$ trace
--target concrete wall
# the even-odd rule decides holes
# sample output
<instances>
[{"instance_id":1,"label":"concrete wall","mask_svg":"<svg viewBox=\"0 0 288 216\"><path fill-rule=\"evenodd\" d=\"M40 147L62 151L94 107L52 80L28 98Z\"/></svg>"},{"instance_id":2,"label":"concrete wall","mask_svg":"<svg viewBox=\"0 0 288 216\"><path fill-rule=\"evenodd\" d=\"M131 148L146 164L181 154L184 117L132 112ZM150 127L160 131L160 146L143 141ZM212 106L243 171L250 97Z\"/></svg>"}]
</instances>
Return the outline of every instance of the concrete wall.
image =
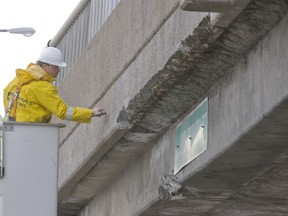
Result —
<instances>
[{"instance_id":1,"label":"concrete wall","mask_svg":"<svg viewBox=\"0 0 288 216\"><path fill-rule=\"evenodd\" d=\"M167 61L178 49L182 40L188 37L207 13L200 13L184 12L179 9L179 1L173 0L158 1L152 0L139 1L131 0L122 0L119 5L93 40L81 57L72 68L69 75L65 77L59 89L60 93L68 104L86 107L103 106L108 112L107 118L93 119L91 124L78 124L67 122L67 127L61 131L61 137L59 181L59 189L65 187L95 152L97 152L113 132L119 113L152 77L163 68ZM288 74L286 70L287 66L287 45L286 40L288 19L287 15L278 26L252 50L218 83L204 96L209 96L209 149L179 173L178 177L183 181L224 151L255 125L276 106L287 97L288 91L287 84ZM110 185L102 189L78 215L84 216L97 215L110 216L118 215L123 216L138 215L159 199L158 189L161 177L173 170L174 162L175 129L181 118L160 137L157 143L152 143L145 151L129 164L119 177Z\"/></svg>"},{"instance_id":2,"label":"concrete wall","mask_svg":"<svg viewBox=\"0 0 288 216\"><path fill-rule=\"evenodd\" d=\"M241 60L226 78L217 83L207 96L209 97L209 147L207 151L195 160L177 175L182 180L187 178L237 141L243 135L255 125L276 106L287 97L288 91L287 84L288 78L287 67L288 69L287 56L287 40L285 36L287 32L288 17L286 16L278 26L265 38ZM110 186L102 190L83 210L80 215L82 216L95 215L137 215L152 203L159 198L158 191L161 176L168 173L173 169L174 159L175 131L178 121L161 137L159 141L149 148L134 161L130 164L120 177Z\"/></svg>"},{"instance_id":3,"label":"concrete wall","mask_svg":"<svg viewBox=\"0 0 288 216\"><path fill-rule=\"evenodd\" d=\"M93 119L91 124L83 124L79 125L71 122L66 122L67 127L61 131L59 186L60 188L67 183L70 179L81 167L93 153L99 149L101 145L115 127L117 117L122 108L134 97L153 75L161 69L165 64L167 60L177 49L183 39L189 35L207 13L190 13L184 12L179 9L179 2L174 0L165 1L165 3L158 1L143 1L123 0L114 11L103 27L89 45L87 49L70 71L69 76L65 77L59 89L60 94L68 104L86 107L102 106L107 110L108 114L106 118Z\"/></svg>"}]
</instances>

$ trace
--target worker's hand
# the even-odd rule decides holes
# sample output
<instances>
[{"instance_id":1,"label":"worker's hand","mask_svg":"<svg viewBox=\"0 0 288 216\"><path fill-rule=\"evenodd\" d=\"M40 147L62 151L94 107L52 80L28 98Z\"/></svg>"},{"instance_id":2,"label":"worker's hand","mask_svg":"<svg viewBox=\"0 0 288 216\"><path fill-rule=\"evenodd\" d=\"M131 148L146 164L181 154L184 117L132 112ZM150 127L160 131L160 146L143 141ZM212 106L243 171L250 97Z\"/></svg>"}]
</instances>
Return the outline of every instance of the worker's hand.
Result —
<instances>
[{"instance_id":1,"label":"worker's hand","mask_svg":"<svg viewBox=\"0 0 288 216\"><path fill-rule=\"evenodd\" d=\"M106 114L106 111L102 108L94 108L93 111L92 117L99 117Z\"/></svg>"}]
</instances>

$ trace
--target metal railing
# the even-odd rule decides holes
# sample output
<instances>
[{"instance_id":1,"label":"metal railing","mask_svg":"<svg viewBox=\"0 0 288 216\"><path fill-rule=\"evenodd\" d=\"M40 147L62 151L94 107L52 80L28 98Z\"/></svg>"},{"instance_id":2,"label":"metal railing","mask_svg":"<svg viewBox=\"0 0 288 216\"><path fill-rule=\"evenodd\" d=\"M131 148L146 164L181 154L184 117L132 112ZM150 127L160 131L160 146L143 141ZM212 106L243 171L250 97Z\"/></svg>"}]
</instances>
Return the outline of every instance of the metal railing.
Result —
<instances>
[{"instance_id":1,"label":"metal railing","mask_svg":"<svg viewBox=\"0 0 288 216\"><path fill-rule=\"evenodd\" d=\"M54 46L58 48L63 51L64 55L64 60L67 64L67 67L62 69L60 73L57 78L57 85L59 85L61 81L66 74L69 70L69 69L77 59L90 41L96 34L121 0L82 0L75 9L59 31L54 38L50 41L49 46Z\"/></svg>"}]
</instances>

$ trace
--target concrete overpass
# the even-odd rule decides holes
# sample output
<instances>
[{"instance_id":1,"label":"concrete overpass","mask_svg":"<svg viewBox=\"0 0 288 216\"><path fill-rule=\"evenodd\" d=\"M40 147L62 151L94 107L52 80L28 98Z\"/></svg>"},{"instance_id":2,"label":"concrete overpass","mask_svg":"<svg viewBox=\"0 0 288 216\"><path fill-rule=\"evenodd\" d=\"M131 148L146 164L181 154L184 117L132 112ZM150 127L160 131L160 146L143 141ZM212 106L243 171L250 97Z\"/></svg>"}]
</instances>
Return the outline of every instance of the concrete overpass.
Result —
<instances>
[{"instance_id":1,"label":"concrete overpass","mask_svg":"<svg viewBox=\"0 0 288 216\"><path fill-rule=\"evenodd\" d=\"M97 215L110 216L119 215L123 216L136 215L146 216L177 215L288 215L287 187L287 139L288 135L287 98L288 93L287 50L288 1L282 0L222 1L188 1L122 0L96 35L91 41L64 78L58 89L67 103L90 107L103 106L109 111L107 117L94 120L91 125L68 123L61 133L59 180L59 205L58 215L75 215L84 216ZM208 98L208 147L206 151L174 175L175 135L177 126L204 98ZM189 12L182 9L193 10Z\"/></svg>"}]
</instances>

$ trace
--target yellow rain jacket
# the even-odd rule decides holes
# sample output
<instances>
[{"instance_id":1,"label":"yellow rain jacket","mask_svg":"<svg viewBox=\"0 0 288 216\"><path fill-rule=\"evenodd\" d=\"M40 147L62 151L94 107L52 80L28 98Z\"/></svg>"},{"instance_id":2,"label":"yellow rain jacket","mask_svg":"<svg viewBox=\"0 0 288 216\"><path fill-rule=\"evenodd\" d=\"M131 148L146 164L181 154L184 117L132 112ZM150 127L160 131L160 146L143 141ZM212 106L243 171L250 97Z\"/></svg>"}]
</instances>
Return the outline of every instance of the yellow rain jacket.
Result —
<instances>
[{"instance_id":1,"label":"yellow rain jacket","mask_svg":"<svg viewBox=\"0 0 288 216\"><path fill-rule=\"evenodd\" d=\"M52 114L55 114L58 118L68 120L80 122L85 123L90 123L93 111L92 109L89 109L77 107L71 107L67 106L63 100L58 94L56 87L51 83L56 79L47 73L38 65L32 63L28 65L27 70L17 69L16 72L16 76L8 85L4 90L4 96L3 94L4 105L6 111L12 94L16 88L20 88L19 96L17 100L16 115L16 122L37 122L46 123L50 122Z\"/></svg>"}]
</instances>

